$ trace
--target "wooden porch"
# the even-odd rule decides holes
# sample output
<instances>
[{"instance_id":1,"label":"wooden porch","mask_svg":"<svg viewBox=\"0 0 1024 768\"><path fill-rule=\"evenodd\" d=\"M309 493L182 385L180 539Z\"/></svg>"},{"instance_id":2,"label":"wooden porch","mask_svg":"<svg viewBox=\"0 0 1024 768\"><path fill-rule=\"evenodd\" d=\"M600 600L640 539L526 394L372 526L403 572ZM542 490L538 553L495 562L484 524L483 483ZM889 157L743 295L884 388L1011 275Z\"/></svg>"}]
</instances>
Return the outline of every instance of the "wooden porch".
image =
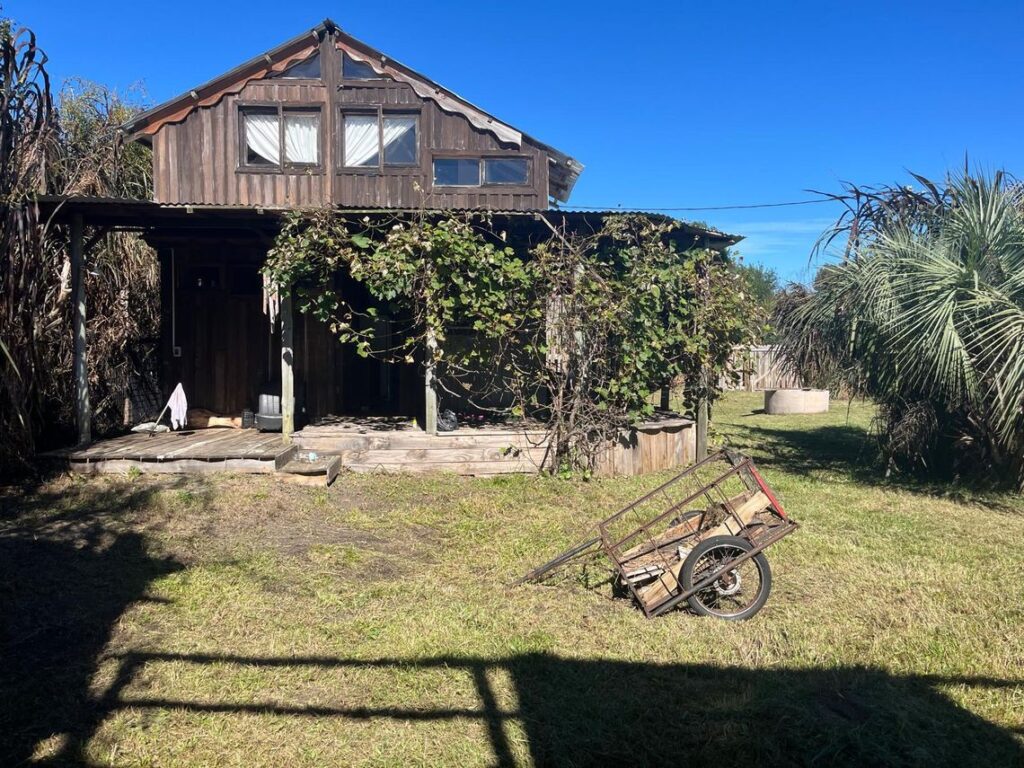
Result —
<instances>
[{"instance_id":1,"label":"wooden porch","mask_svg":"<svg viewBox=\"0 0 1024 768\"><path fill-rule=\"evenodd\" d=\"M461 425L455 431L428 434L411 419L379 417L329 417L292 434L293 441L305 452L341 456L343 468L358 472L416 472L445 471L463 475L485 476L514 473L538 473L547 458L547 436L543 428L503 424Z\"/></svg>"},{"instance_id":2,"label":"wooden porch","mask_svg":"<svg viewBox=\"0 0 1024 768\"><path fill-rule=\"evenodd\" d=\"M280 434L225 428L213 428L157 433L133 433L99 441L80 449L63 449L44 454L44 458L65 460L70 471L86 473L121 473L134 470L150 473L198 473L214 471L230 471L248 473L270 473L281 469L296 455L296 446L284 444Z\"/></svg>"},{"instance_id":3,"label":"wooden porch","mask_svg":"<svg viewBox=\"0 0 1024 768\"><path fill-rule=\"evenodd\" d=\"M313 484L330 484L342 468L355 472L447 472L460 475L487 476L506 474L537 474L549 460L546 431L524 424L467 424L451 432L428 434L411 419L392 417L331 417L293 433L291 445L284 442L280 433L264 433L251 429L213 428L146 434L133 433L96 442L84 448L55 450L42 457L60 463L70 471L81 473L205 473L209 472L276 473L278 477ZM674 418L643 423L623 433L599 458L598 475L632 475L685 466L695 459L695 430L690 420Z\"/></svg>"}]
</instances>

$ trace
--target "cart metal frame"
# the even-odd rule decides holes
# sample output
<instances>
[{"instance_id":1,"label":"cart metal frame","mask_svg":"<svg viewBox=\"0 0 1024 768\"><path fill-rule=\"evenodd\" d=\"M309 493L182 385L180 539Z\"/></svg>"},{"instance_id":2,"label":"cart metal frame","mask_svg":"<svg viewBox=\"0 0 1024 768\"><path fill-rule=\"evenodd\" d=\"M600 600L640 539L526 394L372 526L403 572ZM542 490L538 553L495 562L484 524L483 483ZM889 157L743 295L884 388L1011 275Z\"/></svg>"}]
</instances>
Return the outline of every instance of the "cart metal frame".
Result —
<instances>
[{"instance_id":1,"label":"cart metal frame","mask_svg":"<svg viewBox=\"0 0 1024 768\"><path fill-rule=\"evenodd\" d=\"M552 571L583 555L601 550L612 563L621 581L648 618L659 616L674 608L718 580L724 574L763 551L797 529L798 523L789 517L777 496L762 476L751 458L730 450L721 450L695 464L597 524L597 536L581 543L527 574L517 582L536 581ZM673 565L656 536L670 527L673 516L685 511L689 504L701 499L721 510L735 523L737 536L749 542L753 548L726 563L685 591L669 571ZM641 555L654 556L662 561L660 574L652 578L663 583L665 598L650 605L644 600L635 578L631 578L628 563ZM726 485L736 486L737 480L748 493L762 492L769 502L757 523L748 525L737 513L734 502L726 493ZM699 524L682 539L670 541L675 544L684 539L699 541L711 528L702 516ZM717 463L728 467L717 473L710 480L701 476L713 469ZM629 526L628 520L632 516L639 518L639 525ZM646 509L653 505L660 511L653 515ZM630 528L624 533L615 529L624 524Z\"/></svg>"}]
</instances>

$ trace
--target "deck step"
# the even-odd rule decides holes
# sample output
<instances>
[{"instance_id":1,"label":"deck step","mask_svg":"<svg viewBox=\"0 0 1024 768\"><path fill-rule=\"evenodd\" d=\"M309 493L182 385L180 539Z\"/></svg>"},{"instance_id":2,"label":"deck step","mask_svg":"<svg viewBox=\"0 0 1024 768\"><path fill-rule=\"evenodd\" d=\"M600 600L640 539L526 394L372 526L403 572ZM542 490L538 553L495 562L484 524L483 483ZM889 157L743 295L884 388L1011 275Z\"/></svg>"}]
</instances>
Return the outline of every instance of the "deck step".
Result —
<instances>
[{"instance_id":1,"label":"deck step","mask_svg":"<svg viewBox=\"0 0 1024 768\"><path fill-rule=\"evenodd\" d=\"M371 451L394 450L405 451L420 450L425 451L471 449L501 449L511 447L531 450L544 447L546 435L540 434L506 433L502 434L464 434L442 435L411 434L351 435L340 436L314 435L297 432L292 438L304 450L335 454L350 451Z\"/></svg>"},{"instance_id":2,"label":"deck step","mask_svg":"<svg viewBox=\"0 0 1024 768\"><path fill-rule=\"evenodd\" d=\"M345 464L366 464L383 463L387 464L418 463L426 463L433 464L479 462L540 464L545 459L546 451L542 448L521 448L505 446L496 447L408 449L389 449L354 451L344 451L341 455Z\"/></svg>"},{"instance_id":3,"label":"deck step","mask_svg":"<svg viewBox=\"0 0 1024 768\"><path fill-rule=\"evenodd\" d=\"M311 459L308 455L298 454L279 469L280 479L295 483L325 487L330 485L336 478L342 466L342 460L340 456L317 456Z\"/></svg>"},{"instance_id":4,"label":"deck step","mask_svg":"<svg viewBox=\"0 0 1024 768\"><path fill-rule=\"evenodd\" d=\"M410 473L414 474L431 473L449 473L474 476L488 476L510 474L536 474L540 471L538 465L529 461L503 461L453 462L432 462L422 461L413 463L399 462L346 462L343 469L358 473L393 473L397 474Z\"/></svg>"}]
</instances>

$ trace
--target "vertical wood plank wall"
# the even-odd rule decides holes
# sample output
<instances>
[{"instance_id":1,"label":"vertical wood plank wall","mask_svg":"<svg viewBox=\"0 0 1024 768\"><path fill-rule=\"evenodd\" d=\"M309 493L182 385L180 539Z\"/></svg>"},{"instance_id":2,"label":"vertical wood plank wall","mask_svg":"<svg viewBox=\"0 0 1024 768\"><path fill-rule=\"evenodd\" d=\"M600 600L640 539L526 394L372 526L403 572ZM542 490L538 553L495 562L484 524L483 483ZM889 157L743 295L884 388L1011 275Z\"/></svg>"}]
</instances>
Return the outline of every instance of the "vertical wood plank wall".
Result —
<instances>
[{"instance_id":1,"label":"vertical wood plank wall","mask_svg":"<svg viewBox=\"0 0 1024 768\"><path fill-rule=\"evenodd\" d=\"M209 107L198 107L180 122L166 124L152 137L153 147L155 201L163 203L290 207L318 206L331 203L344 207L447 208L473 208L497 210L527 210L547 207L548 169L547 153L525 140L520 148L503 145L493 134L475 128L465 117L443 111L434 101L420 98L409 85L392 81L368 81L364 84L346 83L332 98L327 84L317 80L270 79L253 81ZM320 169L284 171L247 170L239 167L240 137L239 106L247 104L321 105L321 156L324 160ZM379 105L387 109L409 109L419 113L420 163L415 166L353 171L341 168L341 113L343 109ZM454 188L433 188L432 157L455 153L478 156L493 153L527 156L532 167L529 186Z\"/></svg>"},{"instance_id":2,"label":"vertical wood plank wall","mask_svg":"<svg viewBox=\"0 0 1024 768\"><path fill-rule=\"evenodd\" d=\"M655 422L637 425L626 432L599 456L595 474L604 477L639 475L659 470L684 467L694 462L696 455L695 437L696 433L695 425L690 420L681 419L671 422Z\"/></svg>"}]
</instances>

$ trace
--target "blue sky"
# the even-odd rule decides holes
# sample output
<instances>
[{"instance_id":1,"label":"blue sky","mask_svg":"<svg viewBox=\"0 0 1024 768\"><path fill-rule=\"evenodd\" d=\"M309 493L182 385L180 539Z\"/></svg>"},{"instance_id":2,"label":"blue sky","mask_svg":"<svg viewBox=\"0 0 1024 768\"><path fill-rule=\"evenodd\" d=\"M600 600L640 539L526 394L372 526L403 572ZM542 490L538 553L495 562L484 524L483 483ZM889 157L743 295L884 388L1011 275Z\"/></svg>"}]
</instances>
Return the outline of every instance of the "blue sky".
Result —
<instances>
[{"instance_id":1,"label":"blue sky","mask_svg":"<svg viewBox=\"0 0 1024 768\"><path fill-rule=\"evenodd\" d=\"M838 191L840 181L909 183L907 169L934 177L963 164L965 153L981 168L1024 173L1024 2L736 2L603 4L596 2L406 2L368 3L224 1L153 3L52 0L5 0L4 13L33 28L48 55L55 82L77 75L123 89L141 82L151 104L179 94L331 16L351 34L424 73L515 126L575 156L587 166L571 199L572 204L608 207L673 208L808 200L807 189ZM678 213L748 237L740 248L748 260L774 267L784 279L808 279L810 246L837 211L834 203L786 208Z\"/></svg>"}]
</instances>

